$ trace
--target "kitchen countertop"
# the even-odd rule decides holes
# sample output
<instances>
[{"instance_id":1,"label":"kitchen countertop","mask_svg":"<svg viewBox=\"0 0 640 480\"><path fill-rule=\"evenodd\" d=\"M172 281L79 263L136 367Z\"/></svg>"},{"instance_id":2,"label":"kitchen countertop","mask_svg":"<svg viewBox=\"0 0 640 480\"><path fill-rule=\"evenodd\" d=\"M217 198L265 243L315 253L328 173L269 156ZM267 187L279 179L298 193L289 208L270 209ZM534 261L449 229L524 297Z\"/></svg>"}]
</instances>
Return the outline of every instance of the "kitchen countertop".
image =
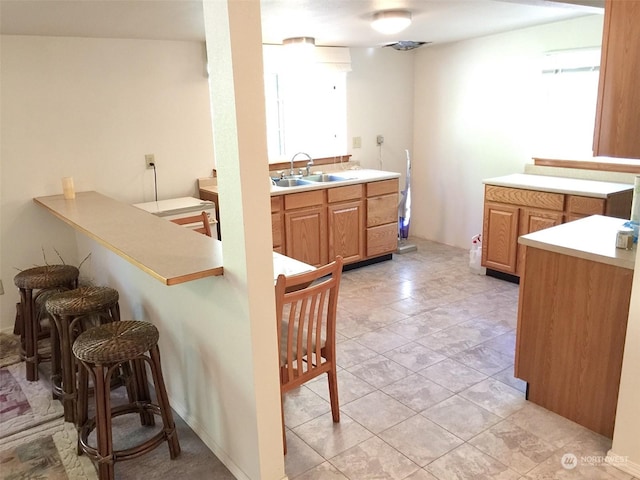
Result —
<instances>
[{"instance_id":1,"label":"kitchen countertop","mask_svg":"<svg viewBox=\"0 0 640 480\"><path fill-rule=\"evenodd\" d=\"M523 245L562 254L611 265L633 270L634 268L637 245L631 250L626 250L615 248L617 231L627 220L597 215L588 217L545 229L519 237L518 242Z\"/></svg>"},{"instance_id":2,"label":"kitchen countertop","mask_svg":"<svg viewBox=\"0 0 640 480\"><path fill-rule=\"evenodd\" d=\"M178 225L131 205L123 203L93 191L76 193L75 200L65 200L62 195L34 198L35 203L47 209L50 213L152 276L167 285L174 285L210 276L223 275L223 267L221 242Z\"/></svg>"},{"instance_id":3,"label":"kitchen countertop","mask_svg":"<svg viewBox=\"0 0 640 480\"><path fill-rule=\"evenodd\" d=\"M599 198L607 198L609 195L634 189L633 185L629 184L598 181L572 178L526 174L513 174L505 176L492 178L483 180L483 184L498 186L567 194L585 196Z\"/></svg>"},{"instance_id":4,"label":"kitchen countertop","mask_svg":"<svg viewBox=\"0 0 640 480\"><path fill-rule=\"evenodd\" d=\"M330 188L356 184L375 181L386 180L400 177L400 173L369 169L354 169L350 170L328 171L322 172L337 176L344 177L344 180L328 182L320 182L316 183L290 187L271 186L271 196ZM217 194L218 190L217 185L207 185L208 181L201 179L199 182L199 190Z\"/></svg>"},{"instance_id":5,"label":"kitchen countertop","mask_svg":"<svg viewBox=\"0 0 640 480\"><path fill-rule=\"evenodd\" d=\"M222 245L220 241L195 232L138 208L118 201L96 192L77 192L75 200L67 200L61 195L34 198L34 202L47 210L55 216L166 285L174 285L210 276L218 276L223 274ZM274 281L280 273L291 275L315 269L315 267L273 252Z\"/></svg>"}]
</instances>

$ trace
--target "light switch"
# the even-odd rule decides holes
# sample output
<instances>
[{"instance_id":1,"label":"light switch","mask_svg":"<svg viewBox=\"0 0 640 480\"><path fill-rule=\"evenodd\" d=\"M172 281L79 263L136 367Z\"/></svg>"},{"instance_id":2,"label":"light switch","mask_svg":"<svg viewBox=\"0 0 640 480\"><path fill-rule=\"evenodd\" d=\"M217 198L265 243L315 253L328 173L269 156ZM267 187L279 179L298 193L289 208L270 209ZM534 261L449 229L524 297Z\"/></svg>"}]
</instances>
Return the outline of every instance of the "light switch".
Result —
<instances>
[{"instance_id":1,"label":"light switch","mask_svg":"<svg viewBox=\"0 0 640 480\"><path fill-rule=\"evenodd\" d=\"M361 148L361 137L357 136L359 137L353 137L352 141L352 145L354 149L357 148Z\"/></svg>"}]
</instances>

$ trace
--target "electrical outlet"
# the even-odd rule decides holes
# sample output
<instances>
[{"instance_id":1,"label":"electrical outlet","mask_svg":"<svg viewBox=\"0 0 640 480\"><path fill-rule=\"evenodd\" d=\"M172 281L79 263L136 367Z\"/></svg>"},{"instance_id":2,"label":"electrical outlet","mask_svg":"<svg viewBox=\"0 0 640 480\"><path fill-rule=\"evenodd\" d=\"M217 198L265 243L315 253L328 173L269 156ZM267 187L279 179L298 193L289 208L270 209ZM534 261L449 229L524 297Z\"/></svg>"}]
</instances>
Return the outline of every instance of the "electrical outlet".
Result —
<instances>
[{"instance_id":1,"label":"electrical outlet","mask_svg":"<svg viewBox=\"0 0 640 480\"><path fill-rule=\"evenodd\" d=\"M353 137L352 140L352 145L354 149L359 148L361 148L361 137L357 136L359 137Z\"/></svg>"},{"instance_id":2,"label":"electrical outlet","mask_svg":"<svg viewBox=\"0 0 640 480\"><path fill-rule=\"evenodd\" d=\"M154 154L146 154L145 157L145 164L147 168L154 168L154 166L158 166L157 165L155 161L155 157Z\"/></svg>"},{"instance_id":3,"label":"electrical outlet","mask_svg":"<svg viewBox=\"0 0 640 480\"><path fill-rule=\"evenodd\" d=\"M379 146L383 144L384 143L384 139L383 135L377 135L376 140L377 145Z\"/></svg>"}]
</instances>

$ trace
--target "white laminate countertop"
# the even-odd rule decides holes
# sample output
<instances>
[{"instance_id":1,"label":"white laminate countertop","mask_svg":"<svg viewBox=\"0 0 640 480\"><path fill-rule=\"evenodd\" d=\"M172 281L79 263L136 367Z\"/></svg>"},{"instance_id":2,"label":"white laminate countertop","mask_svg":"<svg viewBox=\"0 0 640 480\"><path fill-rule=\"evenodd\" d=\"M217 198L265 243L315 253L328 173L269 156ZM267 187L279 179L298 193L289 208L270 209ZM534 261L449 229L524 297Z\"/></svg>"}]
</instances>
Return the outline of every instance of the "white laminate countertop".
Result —
<instances>
[{"instance_id":1,"label":"white laminate countertop","mask_svg":"<svg viewBox=\"0 0 640 480\"><path fill-rule=\"evenodd\" d=\"M507 187L533 190L601 198L607 198L609 195L634 189L633 185L629 184L598 181L573 178L540 175L524 174L513 174L505 176L492 178L483 180L483 184Z\"/></svg>"},{"instance_id":2,"label":"white laminate countertop","mask_svg":"<svg viewBox=\"0 0 640 480\"><path fill-rule=\"evenodd\" d=\"M294 275L314 270L316 269L316 267L283 255L273 251L274 280L274 284L280 274L284 274L286 276Z\"/></svg>"},{"instance_id":3,"label":"white laminate countertop","mask_svg":"<svg viewBox=\"0 0 640 480\"><path fill-rule=\"evenodd\" d=\"M271 196L330 188L361 183L399 178L400 173L371 169L353 169L349 170L344 170L325 172L345 179L343 180L328 182L321 182L297 186L287 187L271 186ZM213 193L218 193L218 185L205 185L203 181L199 181L201 190Z\"/></svg>"},{"instance_id":4,"label":"white laminate countertop","mask_svg":"<svg viewBox=\"0 0 640 480\"><path fill-rule=\"evenodd\" d=\"M597 215L584 218L518 237L518 242L523 245L566 255L634 270L637 245L631 250L616 249L616 236L618 230L627 220Z\"/></svg>"},{"instance_id":5,"label":"white laminate countertop","mask_svg":"<svg viewBox=\"0 0 640 480\"><path fill-rule=\"evenodd\" d=\"M45 208L54 215L168 286L210 276L223 275L223 267L221 242L178 225L131 205L123 203L96 192L77 192L75 200L67 200L61 195L34 198L35 203Z\"/></svg>"}]
</instances>

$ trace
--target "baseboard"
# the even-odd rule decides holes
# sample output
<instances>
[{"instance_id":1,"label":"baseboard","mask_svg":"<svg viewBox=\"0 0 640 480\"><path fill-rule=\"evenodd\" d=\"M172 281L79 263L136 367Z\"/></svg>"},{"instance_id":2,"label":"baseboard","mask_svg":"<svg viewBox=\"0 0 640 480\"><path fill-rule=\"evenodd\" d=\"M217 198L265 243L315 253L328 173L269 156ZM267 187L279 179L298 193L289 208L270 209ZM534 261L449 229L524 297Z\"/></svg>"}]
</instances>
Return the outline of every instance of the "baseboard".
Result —
<instances>
[{"instance_id":1,"label":"baseboard","mask_svg":"<svg viewBox=\"0 0 640 480\"><path fill-rule=\"evenodd\" d=\"M519 284L520 280L518 276L502 272L487 268L486 271L486 275L513 283Z\"/></svg>"},{"instance_id":2,"label":"baseboard","mask_svg":"<svg viewBox=\"0 0 640 480\"><path fill-rule=\"evenodd\" d=\"M637 478L640 478L640 464L628 461L628 457L618 455L611 450L609 450L605 459L606 462L616 468Z\"/></svg>"},{"instance_id":3,"label":"baseboard","mask_svg":"<svg viewBox=\"0 0 640 480\"><path fill-rule=\"evenodd\" d=\"M353 269L378 263L385 261L392 260L392 255L394 255L390 253L386 254L380 256L365 260L349 264L343 266L343 271L348 271Z\"/></svg>"}]
</instances>

